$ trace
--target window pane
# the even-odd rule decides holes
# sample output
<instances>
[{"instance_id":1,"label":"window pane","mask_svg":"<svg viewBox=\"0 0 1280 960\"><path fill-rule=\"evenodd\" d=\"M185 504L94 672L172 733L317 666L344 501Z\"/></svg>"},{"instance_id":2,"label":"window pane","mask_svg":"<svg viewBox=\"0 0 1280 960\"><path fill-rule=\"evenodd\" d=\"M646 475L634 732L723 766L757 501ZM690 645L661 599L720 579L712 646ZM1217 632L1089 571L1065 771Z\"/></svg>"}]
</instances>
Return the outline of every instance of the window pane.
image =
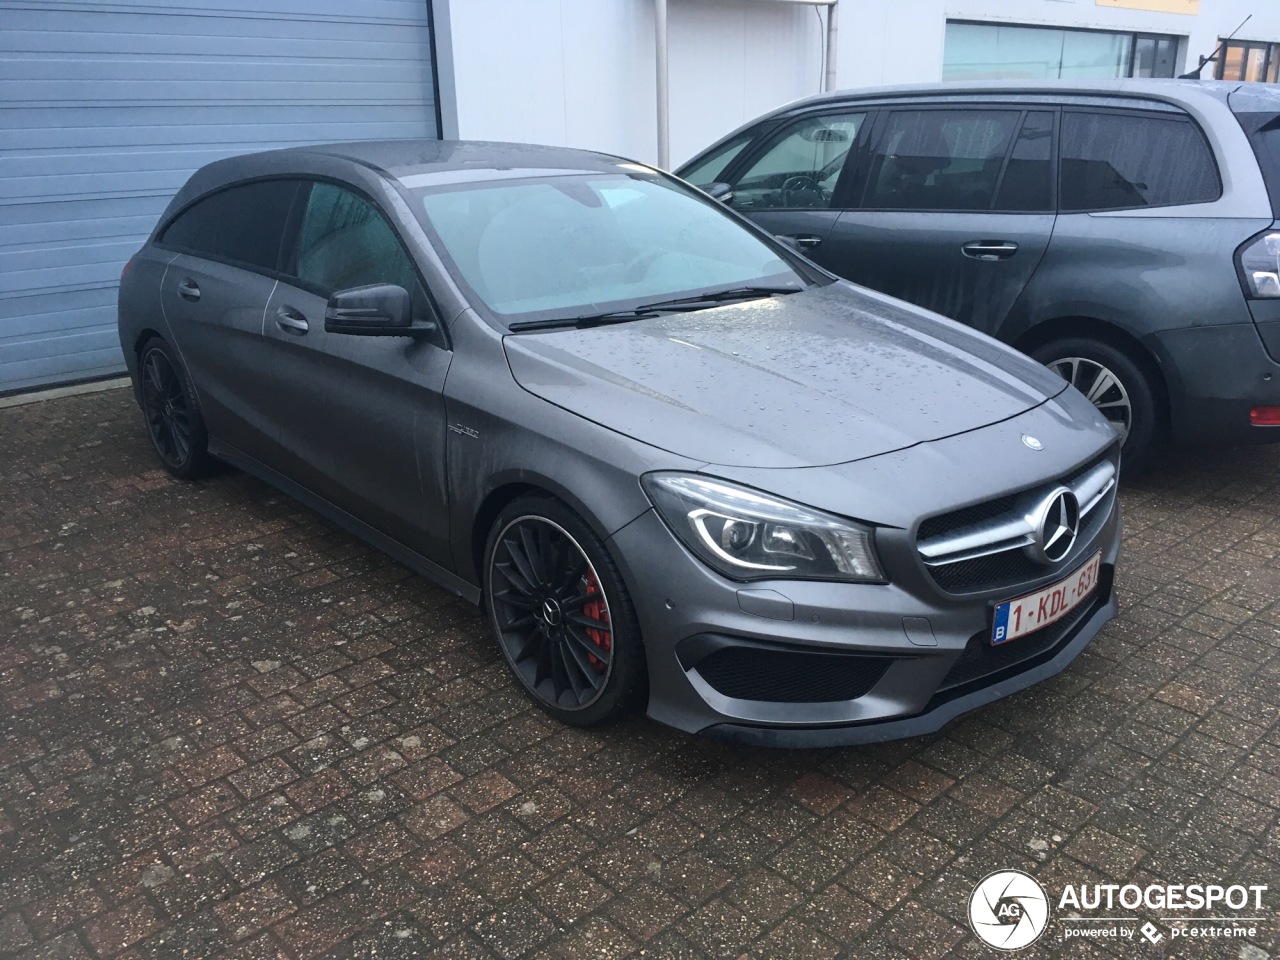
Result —
<instances>
[{"instance_id":1,"label":"window pane","mask_svg":"<svg viewBox=\"0 0 1280 960\"><path fill-rule=\"evenodd\" d=\"M1172 37L1164 37L1159 40L1155 63L1152 76L1160 78L1171 78L1176 76L1177 72L1176 57L1177 59L1178 41Z\"/></svg>"},{"instance_id":2,"label":"window pane","mask_svg":"<svg viewBox=\"0 0 1280 960\"><path fill-rule=\"evenodd\" d=\"M1061 67L1058 77L1066 79L1125 77L1129 75L1129 59L1131 35L1096 32L1074 31L1064 31Z\"/></svg>"},{"instance_id":3,"label":"window pane","mask_svg":"<svg viewBox=\"0 0 1280 960\"><path fill-rule=\"evenodd\" d=\"M983 24L948 23L946 27L943 72L943 80L1014 79L1053 79L1058 77L1062 55L1064 30L1054 29L1002 26Z\"/></svg>"},{"instance_id":4,"label":"window pane","mask_svg":"<svg viewBox=\"0 0 1280 960\"><path fill-rule=\"evenodd\" d=\"M700 187L705 187L716 180L743 149L750 140L751 136L745 136L731 141L695 165L688 167L680 174L683 179Z\"/></svg>"},{"instance_id":5,"label":"window pane","mask_svg":"<svg viewBox=\"0 0 1280 960\"><path fill-rule=\"evenodd\" d=\"M1241 44L1228 43L1221 55L1221 69L1219 75L1221 79L1238 81L1244 79L1244 61L1245 49Z\"/></svg>"},{"instance_id":6,"label":"window pane","mask_svg":"<svg viewBox=\"0 0 1280 960\"><path fill-rule=\"evenodd\" d=\"M1052 182L1053 174L1052 149L1053 113L1046 111L1035 111L1028 113L1015 144L1001 182L994 206L996 210L1019 211L1047 211L1052 209Z\"/></svg>"},{"instance_id":7,"label":"window pane","mask_svg":"<svg viewBox=\"0 0 1280 960\"><path fill-rule=\"evenodd\" d=\"M1060 209L1067 211L1110 209L1202 202L1216 199L1220 192L1216 168L1203 137L1189 120L1069 112L1063 114Z\"/></svg>"},{"instance_id":8,"label":"window pane","mask_svg":"<svg viewBox=\"0 0 1280 960\"><path fill-rule=\"evenodd\" d=\"M897 111L889 117L874 149L866 202L867 207L906 210L985 210L991 207L995 187L1019 113L1008 111L958 110Z\"/></svg>"},{"instance_id":9,"label":"window pane","mask_svg":"<svg viewBox=\"0 0 1280 960\"><path fill-rule=\"evenodd\" d=\"M1134 48L1134 58L1131 75L1140 78L1150 78L1154 75L1157 45L1156 37L1144 37L1137 38Z\"/></svg>"},{"instance_id":10,"label":"window pane","mask_svg":"<svg viewBox=\"0 0 1280 960\"><path fill-rule=\"evenodd\" d=\"M379 283L396 284L413 293L418 283L415 271L407 254L384 217L372 204L355 194L330 183L315 183L312 188L299 240L296 276L329 291Z\"/></svg>"},{"instance_id":11,"label":"window pane","mask_svg":"<svg viewBox=\"0 0 1280 960\"><path fill-rule=\"evenodd\" d=\"M1266 48L1255 46L1247 49L1246 55L1244 80L1252 82L1261 82L1265 80L1265 64Z\"/></svg>"},{"instance_id":12,"label":"window pane","mask_svg":"<svg viewBox=\"0 0 1280 960\"><path fill-rule=\"evenodd\" d=\"M829 208L838 179L865 115L858 113L806 118L784 131L779 139L733 184L734 193L731 203L737 209L792 208Z\"/></svg>"},{"instance_id":13,"label":"window pane","mask_svg":"<svg viewBox=\"0 0 1280 960\"><path fill-rule=\"evenodd\" d=\"M298 185L296 181L277 180L252 183L223 190L199 201L181 214L165 228L159 239L163 243L192 252L235 261L266 270L277 269L284 226Z\"/></svg>"}]
</instances>

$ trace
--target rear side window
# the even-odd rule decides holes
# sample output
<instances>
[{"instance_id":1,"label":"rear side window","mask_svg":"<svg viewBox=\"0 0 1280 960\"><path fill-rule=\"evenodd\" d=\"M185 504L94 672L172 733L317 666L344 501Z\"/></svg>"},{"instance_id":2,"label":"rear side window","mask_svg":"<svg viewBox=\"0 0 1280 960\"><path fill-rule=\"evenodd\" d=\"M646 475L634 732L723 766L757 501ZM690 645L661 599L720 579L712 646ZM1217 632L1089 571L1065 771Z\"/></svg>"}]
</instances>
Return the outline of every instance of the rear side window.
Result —
<instances>
[{"instance_id":1,"label":"rear side window","mask_svg":"<svg viewBox=\"0 0 1280 960\"><path fill-rule=\"evenodd\" d=\"M382 283L398 285L413 293L418 284L417 275L409 256L383 214L370 202L353 192L330 183L316 182L312 187L303 220L298 244L295 275L300 279L330 292L365 285Z\"/></svg>"},{"instance_id":2,"label":"rear side window","mask_svg":"<svg viewBox=\"0 0 1280 960\"><path fill-rule=\"evenodd\" d=\"M1026 116L1014 144L996 195L994 209L1000 211L1029 212L1047 212L1053 210L1052 190L1054 173L1053 154L1053 138L1054 116L1051 111L1031 111Z\"/></svg>"},{"instance_id":3,"label":"rear side window","mask_svg":"<svg viewBox=\"0 0 1280 960\"><path fill-rule=\"evenodd\" d=\"M1203 135L1190 119L1136 114L1067 112L1063 114L1061 140L1060 207L1063 212L1122 209L1197 203L1218 199L1221 191L1216 165Z\"/></svg>"},{"instance_id":4,"label":"rear side window","mask_svg":"<svg viewBox=\"0 0 1280 960\"><path fill-rule=\"evenodd\" d=\"M875 140L864 204L868 208L900 210L970 211L991 209L1006 156L1021 113L1017 111L981 110L915 110L890 113Z\"/></svg>"},{"instance_id":5,"label":"rear side window","mask_svg":"<svg viewBox=\"0 0 1280 960\"><path fill-rule=\"evenodd\" d=\"M273 271L278 268L286 222L299 185L297 181L273 180L256 182L231 187L205 197L188 207L165 227L157 239L163 244L198 255L244 264L251 267Z\"/></svg>"},{"instance_id":6,"label":"rear side window","mask_svg":"<svg viewBox=\"0 0 1280 960\"><path fill-rule=\"evenodd\" d=\"M1273 217L1280 218L1280 114L1251 112L1237 114L1237 119L1248 136L1271 199Z\"/></svg>"}]
</instances>

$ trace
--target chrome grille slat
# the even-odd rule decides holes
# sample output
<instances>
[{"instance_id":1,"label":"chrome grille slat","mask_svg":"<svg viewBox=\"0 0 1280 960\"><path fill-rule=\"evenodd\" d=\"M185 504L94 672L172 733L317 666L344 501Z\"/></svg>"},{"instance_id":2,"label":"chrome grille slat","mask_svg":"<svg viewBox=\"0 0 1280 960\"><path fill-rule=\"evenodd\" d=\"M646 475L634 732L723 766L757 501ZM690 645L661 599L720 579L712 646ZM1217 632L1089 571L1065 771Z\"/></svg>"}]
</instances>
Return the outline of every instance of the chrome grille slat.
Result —
<instances>
[{"instance_id":1,"label":"chrome grille slat","mask_svg":"<svg viewBox=\"0 0 1280 960\"><path fill-rule=\"evenodd\" d=\"M916 543L920 559L933 575L944 572L949 566L1013 551L1020 551L1035 540L1035 506L1055 487L1065 487L1074 494L1080 506L1080 523L1083 532L1090 517L1104 502L1108 502L1116 486L1118 468L1109 456L1061 480L1045 484L1017 495L1010 506L998 515L923 538ZM973 508L965 508L955 513L960 514Z\"/></svg>"}]
</instances>

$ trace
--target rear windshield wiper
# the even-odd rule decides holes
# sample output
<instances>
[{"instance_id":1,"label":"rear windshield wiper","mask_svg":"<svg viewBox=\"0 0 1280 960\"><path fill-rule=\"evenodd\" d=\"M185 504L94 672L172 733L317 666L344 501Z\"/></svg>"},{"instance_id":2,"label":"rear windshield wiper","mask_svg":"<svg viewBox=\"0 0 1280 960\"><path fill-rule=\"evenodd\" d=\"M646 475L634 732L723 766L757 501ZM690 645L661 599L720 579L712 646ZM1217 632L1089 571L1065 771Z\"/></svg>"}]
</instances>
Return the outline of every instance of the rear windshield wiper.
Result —
<instances>
[{"instance_id":1,"label":"rear windshield wiper","mask_svg":"<svg viewBox=\"0 0 1280 960\"><path fill-rule=\"evenodd\" d=\"M653 317L662 312L683 312L692 311L723 303L761 298L766 296L799 292L802 288L791 286L745 286L715 292L653 302L631 309L572 317L518 322L509 325L508 330L513 333L535 330L563 328L582 328L620 323Z\"/></svg>"}]
</instances>

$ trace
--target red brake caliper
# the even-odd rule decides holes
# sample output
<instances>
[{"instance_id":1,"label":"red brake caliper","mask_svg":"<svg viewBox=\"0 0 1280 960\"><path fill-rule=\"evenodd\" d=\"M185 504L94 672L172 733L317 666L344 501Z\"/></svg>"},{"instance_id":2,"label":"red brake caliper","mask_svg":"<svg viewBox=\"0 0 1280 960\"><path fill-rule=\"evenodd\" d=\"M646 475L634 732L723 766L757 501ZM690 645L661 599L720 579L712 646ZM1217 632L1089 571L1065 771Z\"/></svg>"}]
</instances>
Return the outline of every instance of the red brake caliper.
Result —
<instances>
[{"instance_id":1,"label":"red brake caliper","mask_svg":"<svg viewBox=\"0 0 1280 960\"><path fill-rule=\"evenodd\" d=\"M603 599L594 571L589 569L585 577L587 594L591 597L583 606L584 615L607 624L609 623L608 609ZM585 631L589 639L603 650L608 651L611 647L611 630L586 626ZM605 669L605 663L589 653L589 663L600 673Z\"/></svg>"}]
</instances>

